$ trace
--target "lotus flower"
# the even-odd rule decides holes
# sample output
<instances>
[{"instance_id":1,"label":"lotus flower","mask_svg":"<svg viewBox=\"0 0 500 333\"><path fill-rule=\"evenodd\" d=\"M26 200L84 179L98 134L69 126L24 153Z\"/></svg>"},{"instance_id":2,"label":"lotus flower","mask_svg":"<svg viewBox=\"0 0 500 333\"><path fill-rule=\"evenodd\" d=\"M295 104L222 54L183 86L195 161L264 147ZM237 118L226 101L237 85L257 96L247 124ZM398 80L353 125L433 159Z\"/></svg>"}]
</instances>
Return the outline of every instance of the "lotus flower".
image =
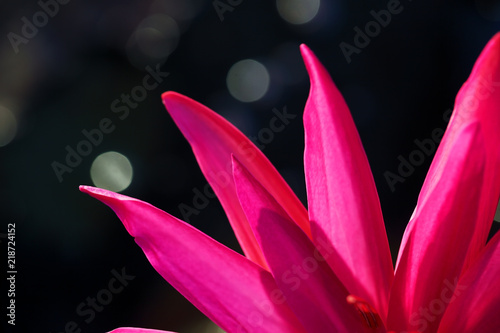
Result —
<instances>
[{"instance_id":1,"label":"lotus flower","mask_svg":"<svg viewBox=\"0 0 500 333\"><path fill-rule=\"evenodd\" d=\"M219 243L188 224L145 202L102 189L82 185L81 190L102 201L113 209L156 270L173 286L207 316L227 332L364 332L440 332L500 332L500 233L486 242L500 196L500 32L488 44L477 61L469 78L458 94L453 115L425 180L415 209L404 235L394 271L377 192L367 159L347 105L323 66L305 44L300 47L311 81L311 91L304 111L305 141L304 161L308 201L308 212L266 157L236 128L205 106L175 92L163 94L164 105L191 145L202 171L220 200L245 255L241 255ZM121 328L112 332L161 332L135 328Z\"/></svg>"}]
</instances>

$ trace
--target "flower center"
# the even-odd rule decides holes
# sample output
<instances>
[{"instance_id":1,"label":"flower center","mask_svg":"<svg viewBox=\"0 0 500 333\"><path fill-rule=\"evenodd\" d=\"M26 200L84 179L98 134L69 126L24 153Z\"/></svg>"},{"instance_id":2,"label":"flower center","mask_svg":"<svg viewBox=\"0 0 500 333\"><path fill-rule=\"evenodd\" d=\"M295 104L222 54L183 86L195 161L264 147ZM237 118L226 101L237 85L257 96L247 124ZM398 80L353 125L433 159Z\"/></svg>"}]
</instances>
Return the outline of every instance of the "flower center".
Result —
<instances>
[{"instance_id":1,"label":"flower center","mask_svg":"<svg viewBox=\"0 0 500 333\"><path fill-rule=\"evenodd\" d=\"M346 299L347 302L355 307L362 320L363 324L368 327L374 329L378 328L382 326L382 322L380 317L376 310L367 302L362 299L358 297L353 295L349 295Z\"/></svg>"}]
</instances>

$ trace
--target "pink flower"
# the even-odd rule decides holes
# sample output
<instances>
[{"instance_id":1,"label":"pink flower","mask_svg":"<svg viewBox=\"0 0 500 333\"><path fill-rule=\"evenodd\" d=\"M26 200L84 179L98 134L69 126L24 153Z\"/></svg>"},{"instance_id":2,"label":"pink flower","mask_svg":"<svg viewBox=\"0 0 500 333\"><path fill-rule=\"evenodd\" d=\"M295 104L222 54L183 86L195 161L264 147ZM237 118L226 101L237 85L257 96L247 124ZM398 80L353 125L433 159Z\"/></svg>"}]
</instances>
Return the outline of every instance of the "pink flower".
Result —
<instances>
[{"instance_id":1,"label":"pink flower","mask_svg":"<svg viewBox=\"0 0 500 333\"><path fill-rule=\"evenodd\" d=\"M85 186L79 188L111 207L140 246L155 269L172 285L206 315L227 332L372 332L500 332L500 233L486 243L500 194L500 32L488 44L477 61L469 78L458 94L453 115L422 188L415 210L404 235L394 272L377 192L368 162L347 105L323 66L306 46L300 46L311 80L311 89L304 113L306 144L304 156L308 204L307 211L269 161L243 134L221 117L201 104L174 92L164 93L163 100L167 109L191 145L202 171L220 200L246 256L234 252L186 223L142 201L101 189ZM160 332L134 328L121 328L112 332Z\"/></svg>"}]
</instances>

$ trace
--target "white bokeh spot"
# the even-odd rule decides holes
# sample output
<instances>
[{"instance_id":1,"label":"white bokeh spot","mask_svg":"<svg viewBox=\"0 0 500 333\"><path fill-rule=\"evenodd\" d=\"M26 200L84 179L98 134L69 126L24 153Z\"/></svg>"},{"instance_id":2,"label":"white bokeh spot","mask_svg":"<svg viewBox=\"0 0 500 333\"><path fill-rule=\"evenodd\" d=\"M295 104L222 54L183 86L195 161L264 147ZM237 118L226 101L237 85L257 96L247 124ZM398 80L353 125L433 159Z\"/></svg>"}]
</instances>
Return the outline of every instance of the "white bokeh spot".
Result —
<instances>
[{"instance_id":1,"label":"white bokeh spot","mask_svg":"<svg viewBox=\"0 0 500 333\"><path fill-rule=\"evenodd\" d=\"M226 78L226 84L231 95L238 100L245 102L253 102L262 98L268 92L270 81L270 76L266 67L261 63L252 59L245 59L234 64L229 71Z\"/></svg>"},{"instance_id":2,"label":"white bokeh spot","mask_svg":"<svg viewBox=\"0 0 500 333\"><path fill-rule=\"evenodd\" d=\"M93 162L90 171L92 181L96 187L102 188L116 192L120 192L126 189L131 184L133 176L133 168L128 158L121 154L116 152L111 151L99 155Z\"/></svg>"}]
</instances>

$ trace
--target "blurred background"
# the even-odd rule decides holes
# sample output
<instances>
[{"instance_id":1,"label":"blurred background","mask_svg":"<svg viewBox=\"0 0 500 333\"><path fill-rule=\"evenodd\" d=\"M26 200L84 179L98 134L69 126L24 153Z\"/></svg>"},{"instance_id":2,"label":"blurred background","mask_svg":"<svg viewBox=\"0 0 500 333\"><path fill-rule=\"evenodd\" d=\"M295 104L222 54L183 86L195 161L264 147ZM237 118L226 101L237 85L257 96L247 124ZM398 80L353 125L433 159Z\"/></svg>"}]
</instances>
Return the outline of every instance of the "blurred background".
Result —
<instances>
[{"instance_id":1,"label":"blurred background","mask_svg":"<svg viewBox=\"0 0 500 333\"><path fill-rule=\"evenodd\" d=\"M193 205L196 189L202 190L206 184L188 144L163 107L160 95L171 89L200 101L231 121L248 136L256 137L261 147L305 205L306 200L302 161L304 140L301 116L309 92L309 82L298 47L305 42L326 66L349 105L368 156L380 196L391 248L395 259L402 234L416 202L417 196L432 158L433 150L399 181L388 181L401 165L419 150L416 140L432 139L432 131L445 128L455 96L485 44L500 28L500 3L495 1L454 1L402 0L396 8L393 1L303 0L252 1L248 0L107 0L68 0L4 1L0 5L0 157L1 247L6 253L8 223L16 223L16 332L105 332L124 325L184 332L218 332L205 317L157 274L111 209L77 190L80 184L105 187L148 202L188 222L233 249L240 250L218 200L212 198L200 208ZM267 128L276 108L298 116L270 140L259 139L260 130ZM128 276L119 292L110 293L108 284L116 274ZM97 296L107 304L92 308L88 300ZM183 214L182 207L194 208L193 214Z\"/></svg>"}]
</instances>

